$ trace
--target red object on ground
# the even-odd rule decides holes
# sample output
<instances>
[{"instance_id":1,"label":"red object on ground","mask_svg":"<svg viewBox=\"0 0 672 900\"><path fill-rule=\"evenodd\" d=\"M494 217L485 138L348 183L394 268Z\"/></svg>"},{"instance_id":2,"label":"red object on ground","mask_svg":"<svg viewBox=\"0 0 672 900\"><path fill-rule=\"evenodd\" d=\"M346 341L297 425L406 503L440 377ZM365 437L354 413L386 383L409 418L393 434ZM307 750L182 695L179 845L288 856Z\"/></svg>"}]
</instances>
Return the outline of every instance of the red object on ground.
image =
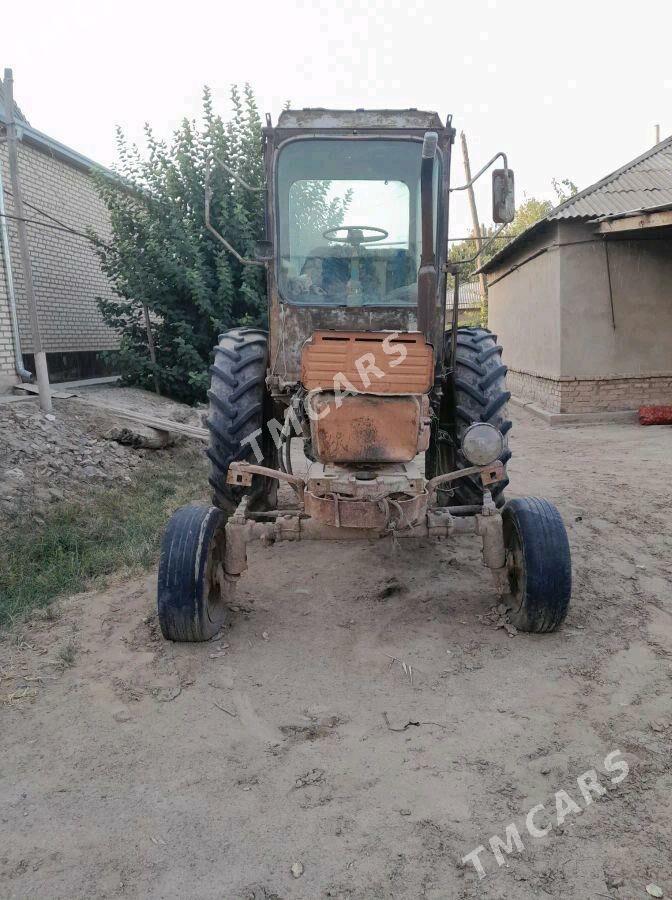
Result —
<instances>
[{"instance_id":1,"label":"red object on ground","mask_svg":"<svg viewBox=\"0 0 672 900\"><path fill-rule=\"evenodd\" d=\"M639 425L649 425L672 424L672 406L644 406L639 408Z\"/></svg>"}]
</instances>

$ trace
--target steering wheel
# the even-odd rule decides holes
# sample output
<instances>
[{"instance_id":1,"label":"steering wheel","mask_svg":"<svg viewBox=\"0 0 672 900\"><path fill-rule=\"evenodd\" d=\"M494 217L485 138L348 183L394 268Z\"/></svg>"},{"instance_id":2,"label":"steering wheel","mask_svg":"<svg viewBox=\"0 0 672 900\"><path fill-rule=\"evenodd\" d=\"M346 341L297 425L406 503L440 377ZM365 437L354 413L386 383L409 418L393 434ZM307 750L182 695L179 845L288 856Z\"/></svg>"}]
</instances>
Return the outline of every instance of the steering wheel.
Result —
<instances>
[{"instance_id":1,"label":"steering wheel","mask_svg":"<svg viewBox=\"0 0 672 900\"><path fill-rule=\"evenodd\" d=\"M322 232L322 236L326 239L337 243L350 244L356 248L362 244L376 242L383 240L389 236L389 232L386 229L369 226L341 226L328 229ZM346 237L340 237L334 236L341 231L347 232ZM375 232L369 236L365 236L364 232Z\"/></svg>"}]
</instances>

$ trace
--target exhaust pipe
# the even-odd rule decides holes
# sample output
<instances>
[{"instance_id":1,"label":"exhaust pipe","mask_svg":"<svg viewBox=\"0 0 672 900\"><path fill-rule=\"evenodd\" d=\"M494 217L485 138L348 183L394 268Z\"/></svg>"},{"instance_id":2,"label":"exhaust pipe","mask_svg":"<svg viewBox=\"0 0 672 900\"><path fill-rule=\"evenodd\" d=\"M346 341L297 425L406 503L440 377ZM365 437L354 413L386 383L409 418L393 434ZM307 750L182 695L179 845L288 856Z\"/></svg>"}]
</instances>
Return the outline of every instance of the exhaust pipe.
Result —
<instances>
[{"instance_id":1,"label":"exhaust pipe","mask_svg":"<svg viewBox=\"0 0 672 900\"><path fill-rule=\"evenodd\" d=\"M429 343L433 343L437 280L436 275L436 262L434 244L433 187L434 162L438 143L438 134L434 132L426 132L423 141L420 179L422 240L420 269L418 275L418 328L425 336Z\"/></svg>"}]
</instances>

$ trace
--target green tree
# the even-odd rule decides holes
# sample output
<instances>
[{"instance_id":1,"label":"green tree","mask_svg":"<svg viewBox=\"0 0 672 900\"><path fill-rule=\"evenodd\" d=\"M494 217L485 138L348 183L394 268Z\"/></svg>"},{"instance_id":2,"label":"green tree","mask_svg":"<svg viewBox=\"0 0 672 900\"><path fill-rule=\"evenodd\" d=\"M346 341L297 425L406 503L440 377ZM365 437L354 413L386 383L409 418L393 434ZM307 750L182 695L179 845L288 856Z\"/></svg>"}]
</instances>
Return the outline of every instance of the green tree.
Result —
<instances>
[{"instance_id":1,"label":"green tree","mask_svg":"<svg viewBox=\"0 0 672 900\"><path fill-rule=\"evenodd\" d=\"M542 200L532 197L526 197L516 211L516 215L512 223L510 223L504 231L502 236L506 239L501 241L502 246L515 238L524 231L549 214L555 204L547 200ZM497 250L493 249L491 255Z\"/></svg>"},{"instance_id":2,"label":"green tree","mask_svg":"<svg viewBox=\"0 0 672 900\"><path fill-rule=\"evenodd\" d=\"M323 180L302 180L294 183L290 189L289 204L290 230L293 237L294 254L299 256L308 254L311 249L323 241L322 234L325 230L337 227L341 225L352 198L352 190L346 190L342 197L329 198L332 182Z\"/></svg>"},{"instance_id":3,"label":"green tree","mask_svg":"<svg viewBox=\"0 0 672 900\"><path fill-rule=\"evenodd\" d=\"M112 236L107 244L97 235L99 258L117 296L98 300L105 321L121 333L119 361L125 382L151 388L158 382L163 392L181 401L194 402L205 398L212 348L218 332L236 325L265 323L265 282L262 268L241 266L208 232L204 223L204 181L207 161L215 156L250 184L263 184L260 118L252 90L246 84L242 93L234 86L231 92L233 115L227 123L214 113L210 91L204 88L201 124L185 119L168 143L157 138L148 124L145 129L147 151L143 154L118 131L117 182L98 174L96 186L109 212ZM254 241L263 235L263 193L247 191L220 166L213 166L211 222L242 254L252 254ZM149 358L145 311L149 313L156 357L156 367Z\"/></svg>"},{"instance_id":4,"label":"green tree","mask_svg":"<svg viewBox=\"0 0 672 900\"><path fill-rule=\"evenodd\" d=\"M151 388L158 385L165 394L189 403L205 399L209 379L208 370L217 333L237 325L264 325L266 320L266 285L262 267L240 265L204 226L205 167L211 162L210 183L212 188L211 223L243 255L252 256L254 244L264 233L263 191L249 191L216 161L220 161L249 185L264 185L261 121L252 89L247 83L241 92L235 85L231 90L232 117L226 122L214 112L209 88L203 91L202 122L185 119L168 142L156 138L149 124L144 128L147 148L144 154L117 130L118 161L115 181L98 173L96 186L109 212L112 236L108 242L93 234L101 264L114 289L114 299L97 298L104 318L122 337L117 361L125 383ZM330 182L313 182L307 190L298 189L296 211L306 229L341 225L350 197L329 199ZM150 319L156 363L151 361L146 319Z\"/></svg>"},{"instance_id":5,"label":"green tree","mask_svg":"<svg viewBox=\"0 0 672 900\"><path fill-rule=\"evenodd\" d=\"M578 191L577 185L569 179L565 179L559 180L553 177L552 183L557 199L557 206L572 198Z\"/></svg>"}]
</instances>

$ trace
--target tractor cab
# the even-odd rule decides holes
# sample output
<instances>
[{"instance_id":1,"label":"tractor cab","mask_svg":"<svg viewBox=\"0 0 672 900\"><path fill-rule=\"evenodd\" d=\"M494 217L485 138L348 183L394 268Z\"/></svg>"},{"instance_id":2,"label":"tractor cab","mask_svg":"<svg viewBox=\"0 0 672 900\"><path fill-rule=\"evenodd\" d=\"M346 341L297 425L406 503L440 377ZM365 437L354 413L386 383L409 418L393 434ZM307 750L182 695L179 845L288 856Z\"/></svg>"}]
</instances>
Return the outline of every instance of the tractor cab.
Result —
<instances>
[{"instance_id":1,"label":"tractor cab","mask_svg":"<svg viewBox=\"0 0 672 900\"><path fill-rule=\"evenodd\" d=\"M268 197L267 216L268 239L273 243L267 270L272 357L276 349L284 380L298 380L302 345L317 331L350 329L354 331L423 333L431 344L441 337L444 329L445 281L442 275L446 249L450 156L454 133L449 120L444 126L436 113L415 110L393 111L331 111L310 109L283 111L276 126L264 129Z\"/></svg>"}]
</instances>

